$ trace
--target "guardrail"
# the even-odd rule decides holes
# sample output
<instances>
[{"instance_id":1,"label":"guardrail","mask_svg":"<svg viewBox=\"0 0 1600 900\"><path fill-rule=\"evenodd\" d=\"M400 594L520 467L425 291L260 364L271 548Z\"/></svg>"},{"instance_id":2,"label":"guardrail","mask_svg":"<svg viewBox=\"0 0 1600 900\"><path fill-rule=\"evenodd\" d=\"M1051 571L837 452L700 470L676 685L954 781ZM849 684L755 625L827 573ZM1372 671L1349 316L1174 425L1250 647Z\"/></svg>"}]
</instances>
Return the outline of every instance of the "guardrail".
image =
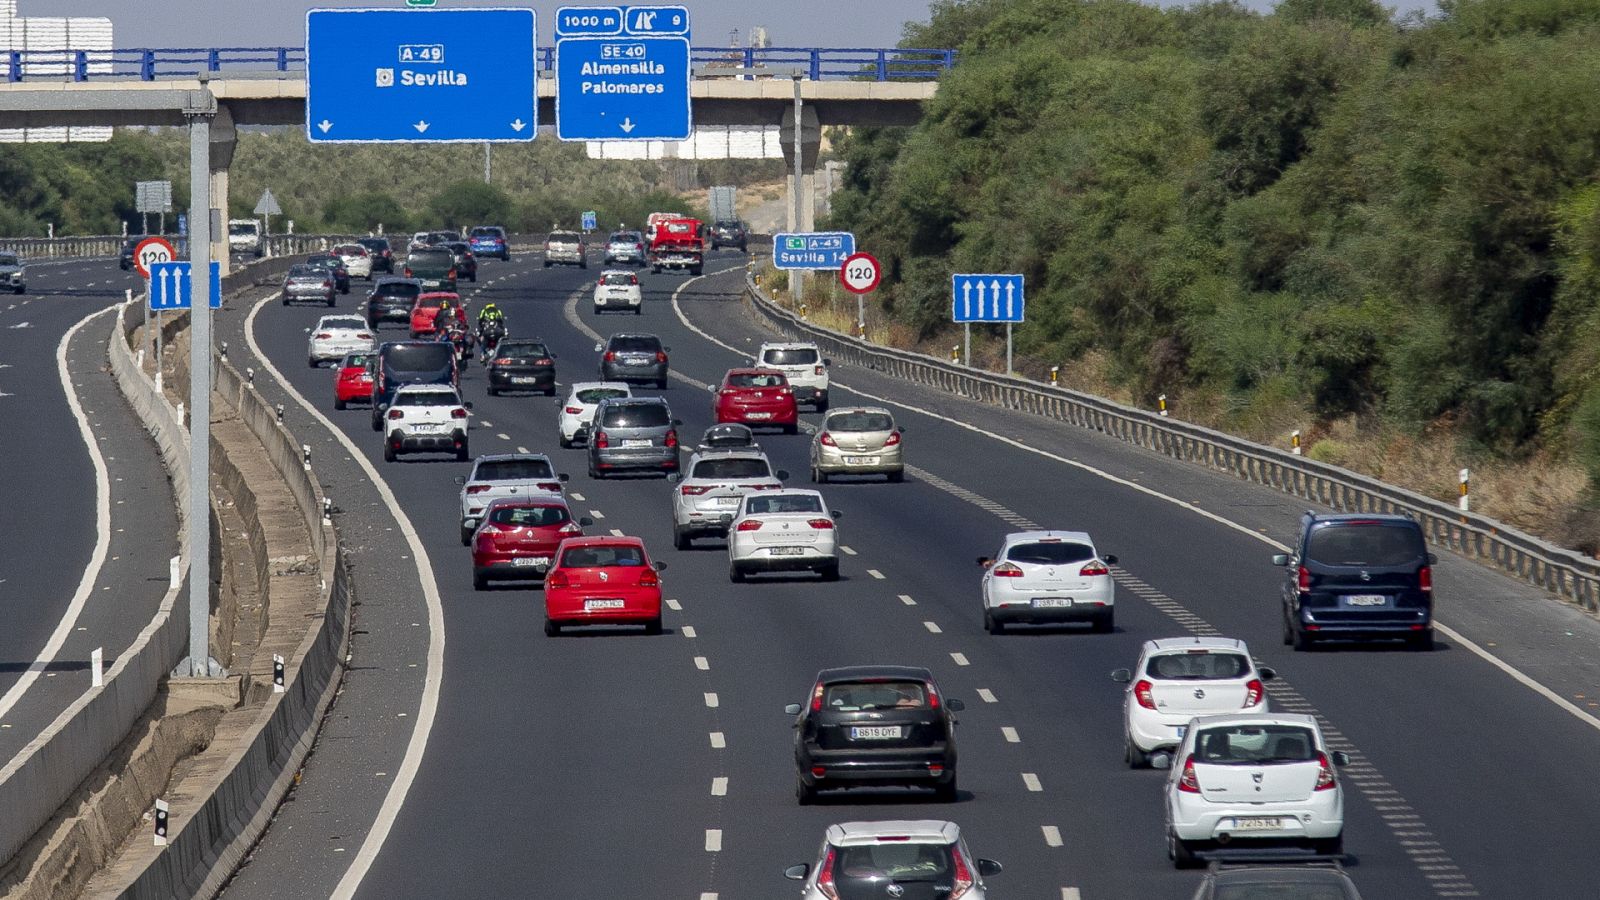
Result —
<instances>
[{"instance_id":1,"label":"guardrail","mask_svg":"<svg viewBox=\"0 0 1600 900\"><path fill-rule=\"evenodd\" d=\"M19 255L25 262L35 259L79 258L106 258L118 256L125 238L112 235L50 238L0 238L0 251Z\"/></svg>"},{"instance_id":2,"label":"guardrail","mask_svg":"<svg viewBox=\"0 0 1600 900\"><path fill-rule=\"evenodd\" d=\"M281 77L306 70L306 55L303 47L239 47L231 48L138 48L99 50L13 50L0 52L0 76L12 83L37 80L62 81L158 80L166 78L193 78L203 74L215 77ZM802 70L813 80L831 79L902 80L936 80L956 63L955 49L894 48L753 48L691 47L691 64L706 74L723 75L725 70L739 77L762 77ZM539 72L555 72L555 47L537 47L536 60Z\"/></svg>"},{"instance_id":3,"label":"guardrail","mask_svg":"<svg viewBox=\"0 0 1600 900\"><path fill-rule=\"evenodd\" d=\"M932 356L880 346L806 322L764 295L752 277L747 276L746 291L755 309L782 331L817 343L835 359L1004 408L1030 413L1095 431L1172 458L1195 463L1341 511L1409 515L1419 521L1432 544L1442 546L1546 590L1589 611L1600 611L1600 562L1529 535L1486 516L1458 511L1456 507L1342 468L1298 456L1223 433L1089 395L1010 376L973 370Z\"/></svg>"}]
</instances>

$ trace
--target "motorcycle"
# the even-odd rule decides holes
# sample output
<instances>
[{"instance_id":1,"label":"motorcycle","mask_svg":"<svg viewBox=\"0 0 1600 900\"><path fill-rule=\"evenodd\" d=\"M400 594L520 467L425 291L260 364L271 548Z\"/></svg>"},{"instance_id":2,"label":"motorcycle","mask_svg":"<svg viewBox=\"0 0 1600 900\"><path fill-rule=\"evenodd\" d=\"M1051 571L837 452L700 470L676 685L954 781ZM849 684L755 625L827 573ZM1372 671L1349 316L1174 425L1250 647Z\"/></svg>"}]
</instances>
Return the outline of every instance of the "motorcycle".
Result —
<instances>
[{"instance_id":1,"label":"motorcycle","mask_svg":"<svg viewBox=\"0 0 1600 900\"><path fill-rule=\"evenodd\" d=\"M453 346L458 367L464 366L467 359L471 359L472 351L472 334L459 326L450 326L436 332L435 339L439 341L449 341Z\"/></svg>"},{"instance_id":2,"label":"motorcycle","mask_svg":"<svg viewBox=\"0 0 1600 900\"><path fill-rule=\"evenodd\" d=\"M479 345L482 351L482 361L485 366L490 365L500 342L506 335L507 330L505 324L502 320L488 320L480 323L477 337Z\"/></svg>"}]
</instances>

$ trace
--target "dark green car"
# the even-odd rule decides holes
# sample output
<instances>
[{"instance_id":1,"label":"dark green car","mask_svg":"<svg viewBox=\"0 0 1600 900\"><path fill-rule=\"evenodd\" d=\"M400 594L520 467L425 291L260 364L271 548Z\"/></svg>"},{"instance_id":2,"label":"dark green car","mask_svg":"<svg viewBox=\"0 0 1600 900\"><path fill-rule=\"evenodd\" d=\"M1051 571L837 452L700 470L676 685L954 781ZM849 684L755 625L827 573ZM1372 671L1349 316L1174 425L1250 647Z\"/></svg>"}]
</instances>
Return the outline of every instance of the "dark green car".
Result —
<instances>
[{"instance_id":1,"label":"dark green car","mask_svg":"<svg viewBox=\"0 0 1600 900\"><path fill-rule=\"evenodd\" d=\"M450 249L441 245L416 249L411 252L407 259L404 271L404 277L417 279L421 283L423 291L456 291L457 272L455 255Z\"/></svg>"}]
</instances>

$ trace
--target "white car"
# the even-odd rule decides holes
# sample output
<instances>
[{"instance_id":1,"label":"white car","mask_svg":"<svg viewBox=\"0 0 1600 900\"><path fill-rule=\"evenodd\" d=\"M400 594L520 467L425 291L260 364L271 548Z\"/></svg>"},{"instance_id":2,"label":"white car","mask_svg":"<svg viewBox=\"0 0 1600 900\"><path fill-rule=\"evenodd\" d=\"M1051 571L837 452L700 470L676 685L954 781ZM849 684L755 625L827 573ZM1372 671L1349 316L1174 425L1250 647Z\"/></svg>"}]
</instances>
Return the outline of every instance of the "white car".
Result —
<instances>
[{"instance_id":1,"label":"white car","mask_svg":"<svg viewBox=\"0 0 1600 900\"><path fill-rule=\"evenodd\" d=\"M746 494L727 531L731 581L738 583L754 572L814 571L826 581L838 581L839 567L835 521L841 513L828 511L819 492L810 490L780 490Z\"/></svg>"},{"instance_id":2,"label":"white car","mask_svg":"<svg viewBox=\"0 0 1600 900\"><path fill-rule=\"evenodd\" d=\"M735 449L700 449L691 457L684 476L675 473L668 478L677 485L672 493L674 545L677 550L688 550L696 537L724 536L744 496L753 492L781 490L786 472L774 472L766 455L756 447Z\"/></svg>"},{"instance_id":3,"label":"white car","mask_svg":"<svg viewBox=\"0 0 1600 900\"><path fill-rule=\"evenodd\" d=\"M353 243L337 246L332 252L341 258L348 273L351 278L361 277L370 282L373 277L373 262L370 252L367 248L359 244Z\"/></svg>"},{"instance_id":4,"label":"white car","mask_svg":"<svg viewBox=\"0 0 1600 900\"><path fill-rule=\"evenodd\" d=\"M402 385L395 391L382 421L384 433L384 461L394 463L400 454L416 452L432 452L453 453L458 462L470 459L468 437L470 403L464 403L455 389L447 385Z\"/></svg>"},{"instance_id":5,"label":"white car","mask_svg":"<svg viewBox=\"0 0 1600 900\"><path fill-rule=\"evenodd\" d=\"M825 412L829 406L829 369L832 360L823 358L817 345L809 342L768 342L761 345L753 361L754 366L776 369L784 373L795 394L797 403L812 404L817 412Z\"/></svg>"},{"instance_id":6,"label":"white car","mask_svg":"<svg viewBox=\"0 0 1600 900\"><path fill-rule=\"evenodd\" d=\"M642 314L642 291L637 273L623 270L607 270L602 273L595 286L593 294L594 309L597 314L614 309L620 309L625 312L631 311L636 315Z\"/></svg>"},{"instance_id":7,"label":"white car","mask_svg":"<svg viewBox=\"0 0 1600 900\"><path fill-rule=\"evenodd\" d=\"M1149 764L1152 752L1174 749L1182 740L1192 717L1218 714L1267 712L1269 703L1263 683L1276 677L1274 670L1256 666L1243 640L1215 637L1186 637L1146 641L1134 668L1113 670L1111 680L1128 685L1124 699L1125 761L1135 769Z\"/></svg>"},{"instance_id":8,"label":"white car","mask_svg":"<svg viewBox=\"0 0 1600 900\"><path fill-rule=\"evenodd\" d=\"M1166 788L1165 816L1169 857L1181 868L1197 863L1197 852L1259 840L1304 844L1316 854L1343 855L1343 789L1334 768L1349 763L1346 753L1328 750L1315 718L1305 715L1261 713L1194 718L1172 762Z\"/></svg>"},{"instance_id":9,"label":"white car","mask_svg":"<svg viewBox=\"0 0 1600 900\"><path fill-rule=\"evenodd\" d=\"M460 535L463 546L470 546L473 534L482 522L485 511L494 500L505 498L565 498L563 484L568 481L568 474L556 472L550 459L544 454L518 454L487 455L478 457L470 474L456 479L461 488L459 499L461 512Z\"/></svg>"},{"instance_id":10,"label":"white car","mask_svg":"<svg viewBox=\"0 0 1600 900\"><path fill-rule=\"evenodd\" d=\"M973 856L956 824L944 821L916 821L847 822L829 826L814 863L791 866L783 872L788 879L802 881L801 900L836 900L841 897L938 898L945 900L986 900L985 878L999 874L1003 868L995 861Z\"/></svg>"},{"instance_id":11,"label":"white car","mask_svg":"<svg viewBox=\"0 0 1600 900\"><path fill-rule=\"evenodd\" d=\"M994 558L982 557L977 561L983 569L982 592L985 630L1000 635L1010 623L1043 624L1067 622L1088 622L1098 632L1111 632L1114 625L1114 585L1109 567L1117 562L1116 555L1101 556L1087 533L1064 531L1029 531L1009 534Z\"/></svg>"},{"instance_id":12,"label":"white car","mask_svg":"<svg viewBox=\"0 0 1600 900\"><path fill-rule=\"evenodd\" d=\"M632 397L631 388L626 382L581 382L573 384L566 399L561 402L558 417L559 445L564 449L569 449L581 443L586 443L599 403L606 399Z\"/></svg>"},{"instance_id":13,"label":"white car","mask_svg":"<svg viewBox=\"0 0 1600 900\"><path fill-rule=\"evenodd\" d=\"M315 327L308 329L308 365L314 369L325 362L341 360L350 353L371 353L377 351L376 335L363 316L355 315L328 315L319 319Z\"/></svg>"}]
</instances>

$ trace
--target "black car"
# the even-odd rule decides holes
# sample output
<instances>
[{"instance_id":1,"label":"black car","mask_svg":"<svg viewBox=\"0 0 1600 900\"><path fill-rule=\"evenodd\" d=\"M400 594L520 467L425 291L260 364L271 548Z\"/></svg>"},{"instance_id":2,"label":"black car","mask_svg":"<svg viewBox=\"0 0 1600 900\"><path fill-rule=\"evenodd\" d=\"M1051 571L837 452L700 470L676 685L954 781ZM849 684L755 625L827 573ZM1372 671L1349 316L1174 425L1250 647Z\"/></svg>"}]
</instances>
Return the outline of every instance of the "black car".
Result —
<instances>
[{"instance_id":1,"label":"black car","mask_svg":"<svg viewBox=\"0 0 1600 900\"><path fill-rule=\"evenodd\" d=\"M1191 900L1259 900L1263 898L1304 898L1308 900L1362 900L1355 885L1339 866L1313 866L1213 865Z\"/></svg>"},{"instance_id":2,"label":"black car","mask_svg":"<svg viewBox=\"0 0 1600 900\"><path fill-rule=\"evenodd\" d=\"M450 241L439 245L447 248L453 253L457 278L473 282L477 281L478 267L477 260L468 243L460 241Z\"/></svg>"},{"instance_id":3,"label":"black car","mask_svg":"<svg viewBox=\"0 0 1600 900\"><path fill-rule=\"evenodd\" d=\"M537 391L553 397L556 389L555 357L543 342L534 340L502 338L489 367L488 392L492 397L507 391Z\"/></svg>"},{"instance_id":4,"label":"black car","mask_svg":"<svg viewBox=\"0 0 1600 900\"><path fill-rule=\"evenodd\" d=\"M932 787L941 802L953 802L957 795L955 713L965 708L960 700L944 698L927 668L894 666L855 666L821 670L806 704L791 704L784 710L795 718L796 797L801 804L813 803L820 789L874 786Z\"/></svg>"},{"instance_id":5,"label":"black car","mask_svg":"<svg viewBox=\"0 0 1600 900\"><path fill-rule=\"evenodd\" d=\"M711 226L709 237L711 249L715 250L725 246L737 247L741 252L746 252L748 239L747 231L743 222L731 221L718 221Z\"/></svg>"},{"instance_id":6,"label":"black car","mask_svg":"<svg viewBox=\"0 0 1600 900\"><path fill-rule=\"evenodd\" d=\"M602 344L596 346L596 352L601 353L599 372L601 380L637 383L653 383L659 390L667 387L670 348L664 347L658 337L652 334L620 333L611 336Z\"/></svg>"},{"instance_id":7,"label":"black car","mask_svg":"<svg viewBox=\"0 0 1600 900\"><path fill-rule=\"evenodd\" d=\"M372 272L375 274L379 272L394 274L394 261L392 247L387 238L377 237L359 238L356 242L367 249L372 260Z\"/></svg>"},{"instance_id":8,"label":"black car","mask_svg":"<svg viewBox=\"0 0 1600 900\"><path fill-rule=\"evenodd\" d=\"M351 281L349 273L341 257L334 254L314 254L306 258L305 263L313 266L330 270L333 274L338 292L342 294L348 294L351 289Z\"/></svg>"},{"instance_id":9,"label":"black car","mask_svg":"<svg viewBox=\"0 0 1600 900\"><path fill-rule=\"evenodd\" d=\"M397 322L409 327L413 305L422 292L421 282L417 279L387 277L378 280L374 283L365 302L363 311L370 327L377 328L384 322Z\"/></svg>"},{"instance_id":10,"label":"black car","mask_svg":"<svg viewBox=\"0 0 1600 900\"><path fill-rule=\"evenodd\" d=\"M119 266L121 270L127 271L135 269L135 251L139 243L147 238L143 236L128 237L123 243L120 253Z\"/></svg>"},{"instance_id":11,"label":"black car","mask_svg":"<svg viewBox=\"0 0 1600 900\"><path fill-rule=\"evenodd\" d=\"M1282 607L1283 642L1303 651L1323 639L1402 638L1416 649L1431 650L1434 641L1432 571L1436 558L1427 549L1423 532L1417 521L1405 516L1357 514L1321 515L1309 511L1302 517L1300 535L1291 554L1275 554L1272 564L1285 567Z\"/></svg>"}]
</instances>

